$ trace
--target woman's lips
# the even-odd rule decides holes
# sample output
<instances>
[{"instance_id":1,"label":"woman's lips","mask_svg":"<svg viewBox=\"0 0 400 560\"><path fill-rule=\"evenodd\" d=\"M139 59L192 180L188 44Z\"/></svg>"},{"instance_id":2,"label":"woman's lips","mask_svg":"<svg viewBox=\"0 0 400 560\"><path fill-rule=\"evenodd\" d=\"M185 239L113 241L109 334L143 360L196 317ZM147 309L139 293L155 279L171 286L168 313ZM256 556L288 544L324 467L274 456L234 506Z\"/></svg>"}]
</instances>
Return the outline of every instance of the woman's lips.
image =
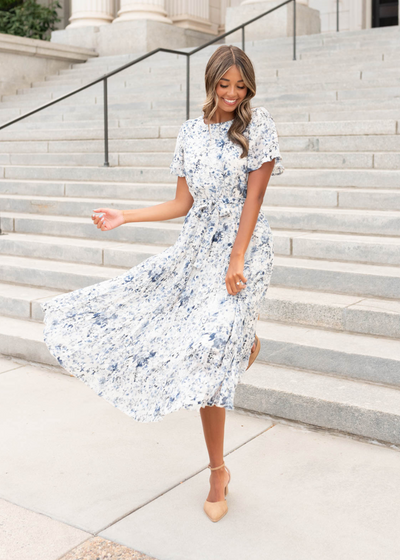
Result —
<instances>
[{"instance_id":1,"label":"woman's lips","mask_svg":"<svg viewBox=\"0 0 400 560\"><path fill-rule=\"evenodd\" d=\"M223 98L224 102L228 105L231 106L236 105L234 104L238 101L236 100L227 100Z\"/></svg>"}]
</instances>

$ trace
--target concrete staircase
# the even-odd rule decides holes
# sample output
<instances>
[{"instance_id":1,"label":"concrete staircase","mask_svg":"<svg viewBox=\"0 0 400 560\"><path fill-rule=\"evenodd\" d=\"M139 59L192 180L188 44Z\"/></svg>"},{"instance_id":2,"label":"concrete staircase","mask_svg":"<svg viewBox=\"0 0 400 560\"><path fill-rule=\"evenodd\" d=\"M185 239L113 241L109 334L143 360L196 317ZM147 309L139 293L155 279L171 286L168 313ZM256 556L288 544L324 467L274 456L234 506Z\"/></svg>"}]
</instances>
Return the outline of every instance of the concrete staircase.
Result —
<instances>
[{"instance_id":1,"label":"concrete staircase","mask_svg":"<svg viewBox=\"0 0 400 560\"><path fill-rule=\"evenodd\" d=\"M291 39L279 39L249 43L246 49L256 68L258 91L253 106L266 106L276 121L286 173L271 179L263 205L274 233L276 258L272 281L257 329L262 345L259 358L238 387L235 404L241 408L399 445L400 441L400 104L399 27L298 38L298 61L291 61ZM102 85L94 87L0 132L0 199L2 235L0 239L0 353L57 366L42 340L42 316L39 303L64 291L77 289L115 276L176 241L183 220L155 223L130 224L105 234L94 227L89 216L95 207L139 208L173 198L177 179L168 172L180 124L185 120L185 61L183 57L163 54L143 62L109 80L110 168L103 168ZM100 57L56 74L13 95L3 96L0 106L1 123L125 63L134 56ZM215 46L197 54L191 63L191 118L201 115L204 67Z\"/></svg>"}]
</instances>

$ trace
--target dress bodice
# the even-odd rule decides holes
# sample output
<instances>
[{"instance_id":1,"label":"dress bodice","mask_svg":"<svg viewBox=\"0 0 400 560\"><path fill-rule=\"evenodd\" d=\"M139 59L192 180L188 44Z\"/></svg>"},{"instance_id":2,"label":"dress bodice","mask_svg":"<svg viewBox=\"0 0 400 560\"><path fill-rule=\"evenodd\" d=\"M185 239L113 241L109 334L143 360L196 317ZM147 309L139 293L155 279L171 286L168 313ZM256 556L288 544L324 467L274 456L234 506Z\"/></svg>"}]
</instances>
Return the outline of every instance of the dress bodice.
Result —
<instances>
[{"instance_id":1,"label":"dress bodice","mask_svg":"<svg viewBox=\"0 0 400 560\"><path fill-rule=\"evenodd\" d=\"M242 134L249 140L249 149L247 157L241 158L242 147L229 139L228 132L233 120L208 125L204 123L203 116L188 120L182 124L177 138L174 156L170 168L171 173L185 177L190 191L194 199L210 199L219 200L224 197L233 198L246 198L248 173L261 167L262 163L276 159L272 175L280 175L284 170L279 150L278 138L274 121L268 111L262 107L252 108L253 118Z\"/></svg>"}]
</instances>

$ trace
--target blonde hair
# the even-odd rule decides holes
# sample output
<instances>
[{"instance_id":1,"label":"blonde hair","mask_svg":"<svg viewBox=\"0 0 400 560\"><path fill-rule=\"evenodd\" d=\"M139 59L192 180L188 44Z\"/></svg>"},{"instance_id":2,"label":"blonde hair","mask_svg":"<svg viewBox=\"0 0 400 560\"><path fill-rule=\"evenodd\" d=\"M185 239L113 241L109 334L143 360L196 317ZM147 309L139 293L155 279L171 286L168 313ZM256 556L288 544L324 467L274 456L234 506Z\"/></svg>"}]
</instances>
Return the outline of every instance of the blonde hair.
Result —
<instances>
[{"instance_id":1,"label":"blonde hair","mask_svg":"<svg viewBox=\"0 0 400 560\"><path fill-rule=\"evenodd\" d=\"M228 138L233 142L242 146L243 150L240 158L248 156L248 141L242 133L250 122L252 117L252 112L250 101L256 94L255 72L252 64L249 58L242 49L232 45L221 45L212 55L208 61L205 73L205 77L206 99L202 108L205 118L209 123L218 107L218 97L216 90L218 83L225 73L234 65L237 67L243 80L244 84L247 88L246 96L241 100L236 108L234 115L234 119L228 131Z\"/></svg>"}]
</instances>

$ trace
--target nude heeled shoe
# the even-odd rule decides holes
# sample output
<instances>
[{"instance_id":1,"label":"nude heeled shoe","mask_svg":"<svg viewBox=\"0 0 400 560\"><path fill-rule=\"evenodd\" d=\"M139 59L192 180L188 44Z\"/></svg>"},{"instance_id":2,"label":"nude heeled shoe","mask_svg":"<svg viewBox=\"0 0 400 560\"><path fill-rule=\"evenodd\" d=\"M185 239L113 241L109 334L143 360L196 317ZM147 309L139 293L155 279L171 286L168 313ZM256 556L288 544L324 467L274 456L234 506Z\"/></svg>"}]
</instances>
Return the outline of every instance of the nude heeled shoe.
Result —
<instances>
[{"instance_id":1,"label":"nude heeled shoe","mask_svg":"<svg viewBox=\"0 0 400 560\"><path fill-rule=\"evenodd\" d=\"M204 510L207 515L211 521L216 522L226 515L228 508L227 503L225 498L224 500L216 502L210 502L206 500L204 504ZM228 487L231 477L230 471L225 465L224 463L218 467L212 468L209 464L208 467L211 471L219 469L225 467L229 475L229 479L224 491L226 497L228 493Z\"/></svg>"},{"instance_id":2,"label":"nude heeled shoe","mask_svg":"<svg viewBox=\"0 0 400 560\"><path fill-rule=\"evenodd\" d=\"M261 345L260 342L260 341L256 334L255 337L256 346L255 350L250 355L249 361L246 370L246 372L253 363L257 357L259 353Z\"/></svg>"},{"instance_id":3,"label":"nude heeled shoe","mask_svg":"<svg viewBox=\"0 0 400 560\"><path fill-rule=\"evenodd\" d=\"M257 357L259 353L261 345L259 338L255 335L256 348L255 349L250 355L249 361L246 370L246 372L253 363ZM258 314L258 318L259 320L259 316Z\"/></svg>"}]
</instances>

